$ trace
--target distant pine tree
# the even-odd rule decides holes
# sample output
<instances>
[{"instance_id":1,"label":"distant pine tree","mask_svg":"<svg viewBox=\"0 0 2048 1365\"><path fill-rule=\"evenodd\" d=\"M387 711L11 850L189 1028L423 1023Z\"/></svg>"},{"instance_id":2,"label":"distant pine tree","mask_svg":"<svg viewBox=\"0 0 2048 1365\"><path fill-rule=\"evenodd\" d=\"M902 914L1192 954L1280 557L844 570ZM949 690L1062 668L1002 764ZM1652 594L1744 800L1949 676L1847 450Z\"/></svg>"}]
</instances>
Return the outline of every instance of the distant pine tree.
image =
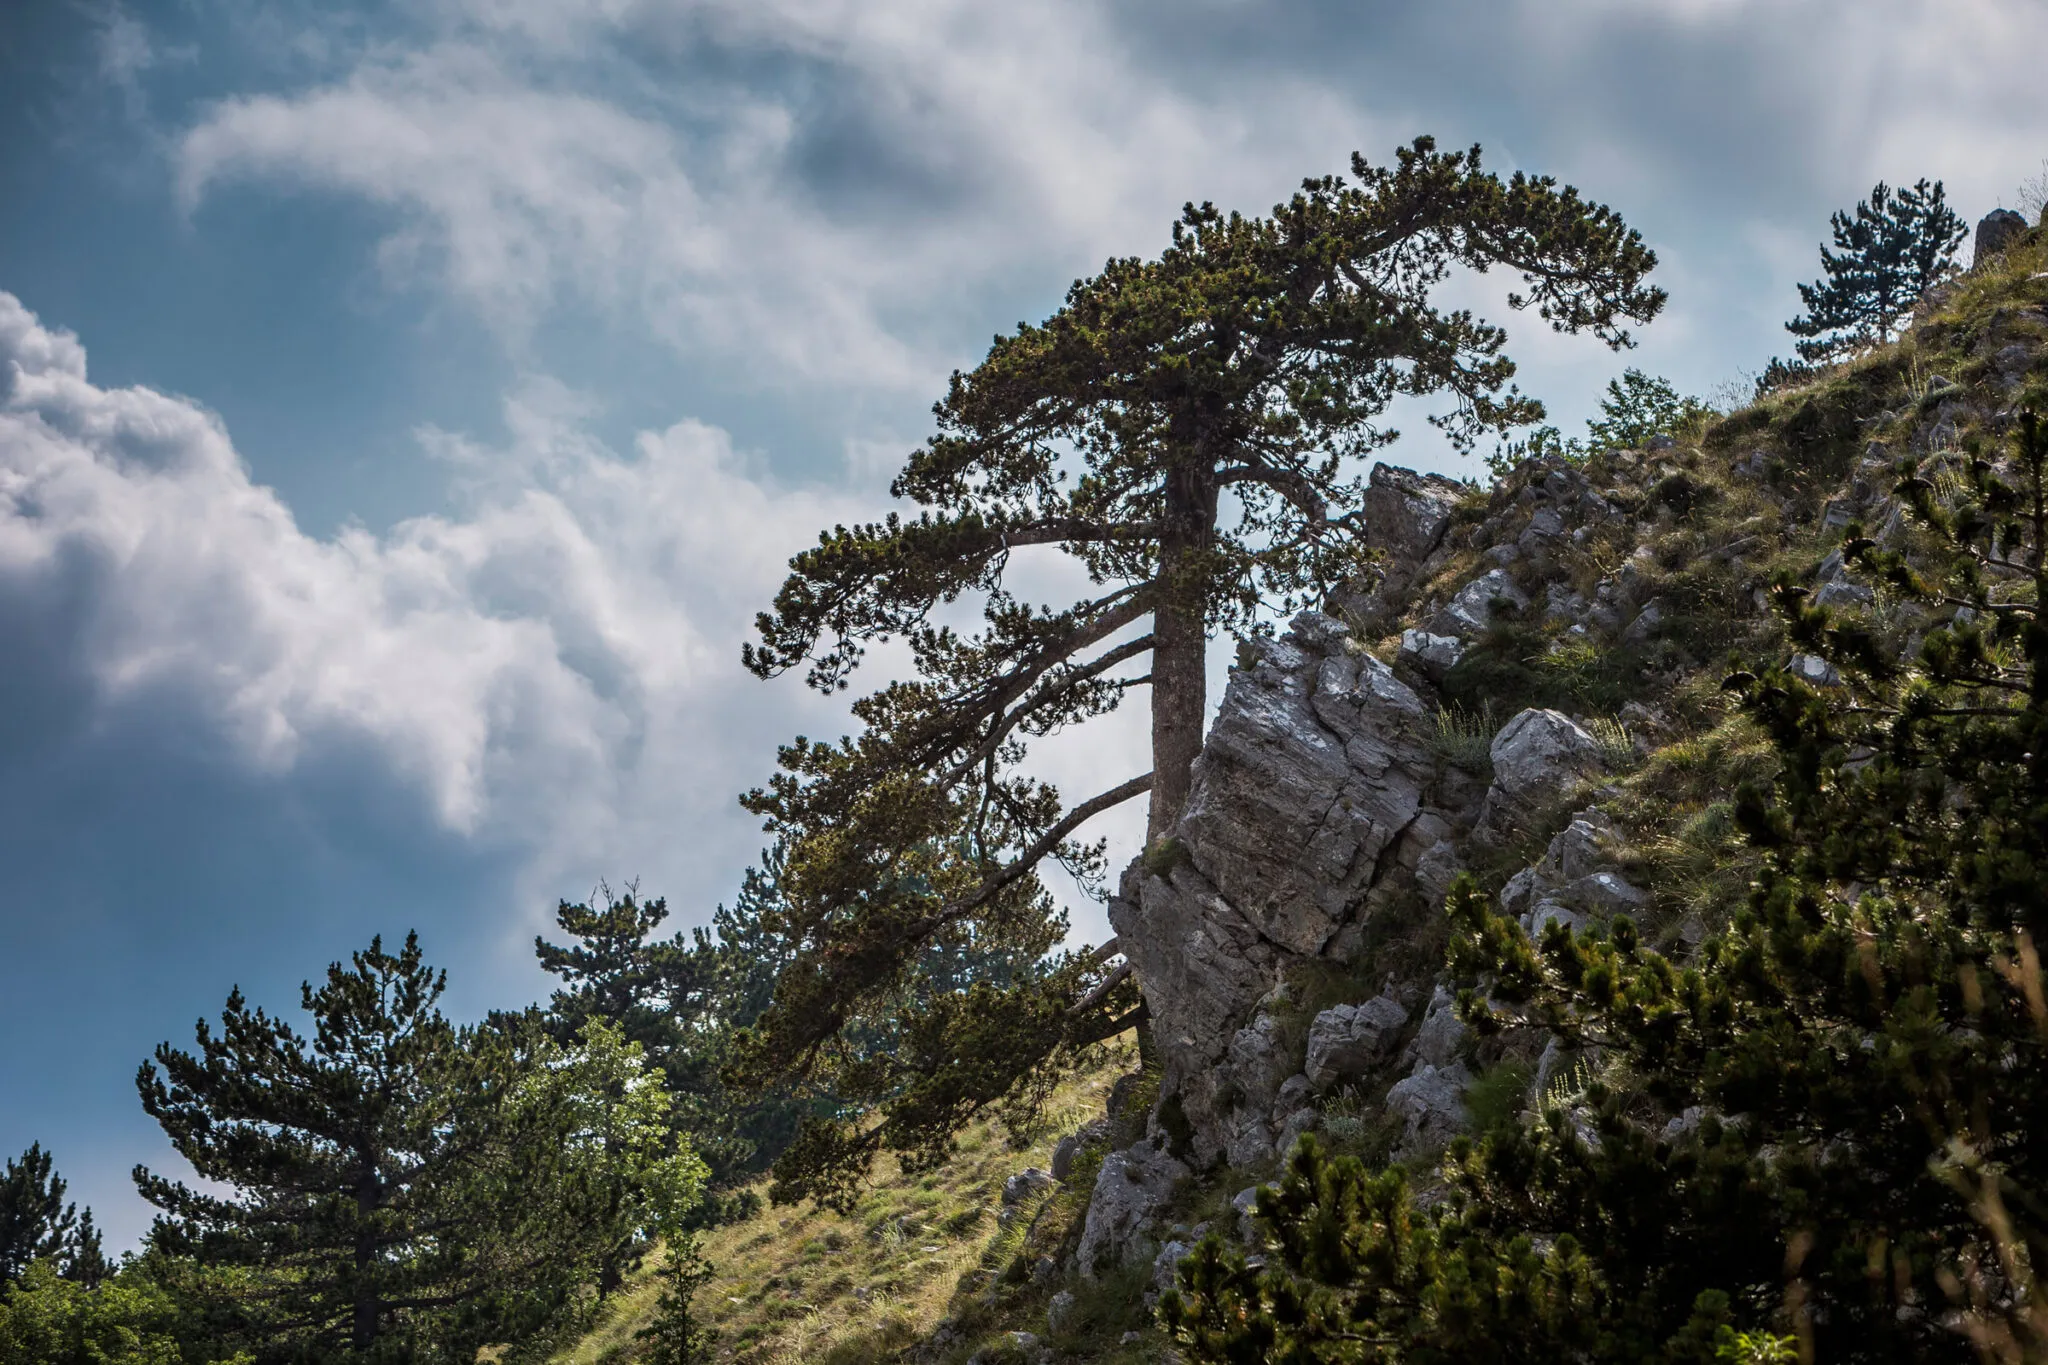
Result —
<instances>
[{"instance_id":1,"label":"distant pine tree","mask_svg":"<svg viewBox=\"0 0 2048 1365\"><path fill-rule=\"evenodd\" d=\"M695 1159L672 1151L666 1091L643 1074L638 1050L612 1032L586 1032L573 1051L518 1027L457 1028L436 1008L446 977L424 964L414 935L396 955L376 941L301 994L314 1028L309 1038L231 992L217 1033L200 1021L197 1055L162 1045L136 1078L144 1107L211 1189L197 1190L137 1167L141 1194L163 1211L150 1238L155 1249L215 1267L240 1267L249 1280L236 1302L240 1332L272 1349L332 1362L472 1360L481 1345L529 1337L563 1318L624 1244L647 1237L694 1197Z\"/></svg>"},{"instance_id":2,"label":"distant pine tree","mask_svg":"<svg viewBox=\"0 0 2048 1365\"><path fill-rule=\"evenodd\" d=\"M78 1225L76 1207L65 1203L66 1182L54 1172L52 1156L37 1144L32 1144L19 1160L8 1159L0 1185L0 1286L15 1283L35 1259L61 1257L73 1244ZM93 1248L97 1250L97 1234L92 1234Z\"/></svg>"},{"instance_id":3,"label":"distant pine tree","mask_svg":"<svg viewBox=\"0 0 2048 1365\"><path fill-rule=\"evenodd\" d=\"M1851 212L1836 211L1831 218L1835 251L1822 247L1823 279L1797 287L1807 312L1787 323L1786 330L1804 339L1795 345L1800 356L1809 361L1831 361L1868 346L1889 342L1924 291L1950 271L1965 233L1963 221L1947 206L1943 184L1922 179L1910 188L1894 192L1883 181Z\"/></svg>"}]
</instances>

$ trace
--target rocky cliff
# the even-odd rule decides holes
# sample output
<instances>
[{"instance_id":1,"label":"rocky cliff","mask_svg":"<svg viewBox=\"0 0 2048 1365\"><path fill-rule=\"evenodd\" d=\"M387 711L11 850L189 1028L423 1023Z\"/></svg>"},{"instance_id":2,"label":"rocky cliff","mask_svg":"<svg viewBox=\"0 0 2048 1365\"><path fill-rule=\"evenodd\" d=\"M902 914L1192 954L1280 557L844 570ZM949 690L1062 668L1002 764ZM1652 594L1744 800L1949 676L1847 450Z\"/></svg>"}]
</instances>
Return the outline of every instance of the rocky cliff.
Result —
<instances>
[{"instance_id":1,"label":"rocky cliff","mask_svg":"<svg viewBox=\"0 0 2048 1365\"><path fill-rule=\"evenodd\" d=\"M1908 340L1693 430L1575 463L1531 462L1487 489L1382 466L1373 472L1363 521L1376 572L1239 653L1178 828L1125 871L1109 913L1149 1006L1160 1088L1143 1136L1101 1163L1077 1261L1084 1276L1156 1255L1160 1285L1189 1239L1206 1229L1161 1221L1189 1205L1187 1186L1261 1178L1306 1130L1380 1159L1424 1156L1476 1122L1474 1107L1522 1105L1565 1077L1557 1047L1529 1037L1477 1044L1458 1021L1441 975L1443 894L1464 870L1526 924L1599 922L1624 911L1664 944L1695 942L1741 899L1749 865L1730 835L1729 794L1768 759L1717 690L1731 658L1786 660L1825 684L1825 664L1790 654L1763 590L1788 575L1818 602L1858 612L1903 655L1915 649L1928 618L1846 573L1835 547L1852 524L1909 553L1917 535L1890 490L1902 455L1960 468L1979 439L2000 437L2024 402L2048 409L2048 273L1985 270L1926 300Z\"/></svg>"}]
</instances>

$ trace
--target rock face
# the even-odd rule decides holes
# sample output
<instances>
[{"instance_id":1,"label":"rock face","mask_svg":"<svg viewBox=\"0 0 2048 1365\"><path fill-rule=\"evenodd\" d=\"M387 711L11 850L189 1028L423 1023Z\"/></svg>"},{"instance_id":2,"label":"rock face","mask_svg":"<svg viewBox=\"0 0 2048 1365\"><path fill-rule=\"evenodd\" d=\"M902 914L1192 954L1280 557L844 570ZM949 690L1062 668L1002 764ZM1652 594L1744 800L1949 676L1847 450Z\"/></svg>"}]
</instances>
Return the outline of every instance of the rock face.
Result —
<instances>
[{"instance_id":1,"label":"rock face","mask_svg":"<svg viewBox=\"0 0 2048 1365\"><path fill-rule=\"evenodd\" d=\"M1438 806L1439 767L1428 749L1435 712L1385 664L1353 647L1347 630L1330 617L1304 612L1284 637L1258 643L1255 663L1235 670L1194 775L1192 791L1171 847L1132 865L1110 905L1110 917L1143 983L1165 1069L1163 1093L1177 1096L1193 1131L1195 1159L1247 1161L1269 1156L1280 1125L1269 1112L1282 1082L1300 1069L1301 1056L1284 1050L1279 1030L1254 1018L1255 1007L1296 963L1319 956L1345 962L1358 950L1365 925L1390 895L1414 889L1416 869L1430 852L1470 822L1470 811Z\"/></svg>"},{"instance_id":2,"label":"rock face","mask_svg":"<svg viewBox=\"0 0 2048 1365\"><path fill-rule=\"evenodd\" d=\"M1366 540L1380 550L1379 579L1368 592L1339 594L1343 611L1364 623L1376 626L1401 605L1426 564L1443 542L1465 488L1451 480L1382 464L1372 469L1362 504Z\"/></svg>"}]
</instances>

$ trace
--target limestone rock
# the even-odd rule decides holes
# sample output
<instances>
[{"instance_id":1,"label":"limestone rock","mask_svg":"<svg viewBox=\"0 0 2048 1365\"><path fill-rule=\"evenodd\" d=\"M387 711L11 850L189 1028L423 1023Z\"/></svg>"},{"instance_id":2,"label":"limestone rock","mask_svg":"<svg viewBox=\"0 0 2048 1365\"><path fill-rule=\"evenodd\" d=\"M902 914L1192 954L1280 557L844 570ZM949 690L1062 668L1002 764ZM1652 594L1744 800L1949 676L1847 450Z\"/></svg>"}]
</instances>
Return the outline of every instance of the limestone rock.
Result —
<instances>
[{"instance_id":1,"label":"limestone rock","mask_svg":"<svg viewBox=\"0 0 2048 1365\"><path fill-rule=\"evenodd\" d=\"M1110 1125L1106 1119L1098 1119L1061 1139L1056 1145L1050 1163L1050 1173L1055 1180L1064 1182L1071 1173L1074 1163L1084 1149L1090 1145L1107 1139Z\"/></svg>"},{"instance_id":2,"label":"limestone rock","mask_svg":"<svg viewBox=\"0 0 2048 1365\"><path fill-rule=\"evenodd\" d=\"M1482 634L1492 625L1496 614L1496 602L1504 602L1519 610L1529 606L1529 599L1502 568L1497 567L1464 586L1431 622L1430 632L1442 635L1471 636Z\"/></svg>"},{"instance_id":3,"label":"limestone rock","mask_svg":"<svg viewBox=\"0 0 2048 1365\"><path fill-rule=\"evenodd\" d=\"M1316 1089L1326 1091L1345 1079L1361 1077L1387 1057L1401 1029L1408 1021L1408 1012L1398 1001L1383 995L1357 1005L1340 1005L1316 1015L1310 1029L1304 1073Z\"/></svg>"},{"instance_id":4,"label":"limestone rock","mask_svg":"<svg viewBox=\"0 0 2048 1365\"><path fill-rule=\"evenodd\" d=\"M1296 1143L1303 1134L1313 1131L1320 1126L1321 1118L1320 1112L1312 1107L1304 1107L1291 1112L1281 1124L1279 1135L1274 1144L1275 1153L1284 1161L1291 1153Z\"/></svg>"},{"instance_id":5,"label":"limestone rock","mask_svg":"<svg viewBox=\"0 0 2048 1365\"><path fill-rule=\"evenodd\" d=\"M1294 961L1323 955L1342 960L1362 942L1363 926L1386 897L1407 893L1427 854L1462 828L1424 809L1424 792L1445 782L1430 749L1435 711L1378 659L1355 651L1341 622L1304 612L1283 637L1255 642L1256 657L1233 673L1194 775L1191 793L1170 848L1130 867L1109 905L1110 917L1142 982L1164 1065L1163 1093L1178 1097L1194 1135L1194 1159L1249 1155L1273 1139L1275 1089L1299 1069L1299 1058L1278 1058L1260 1037L1239 1037L1261 1000Z\"/></svg>"},{"instance_id":6,"label":"limestone rock","mask_svg":"<svg viewBox=\"0 0 2048 1365\"><path fill-rule=\"evenodd\" d=\"M1401 1149L1410 1154L1441 1146L1463 1129L1468 1120L1463 1097L1471 1082L1470 1074L1460 1063L1444 1067L1422 1064L1414 1073L1395 1084L1387 1095L1387 1108L1405 1121Z\"/></svg>"},{"instance_id":7,"label":"limestone rock","mask_svg":"<svg viewBox=\"0 0 2048 1365\"><path fill-rule=\"evenodd\" d=\"M1446 988L1440 985L1435 989L1412 1047L1412 1054L1421 1066L1448 1067L1457 1062L1459 1050L1467 1035L1466 1025L1456 1017L1454 999Z\"/></svg>"},{"instance_id":8,"label":"limestone rock","mask_svg":"<svg viewBox=\"0 0 2048 1365\"><path fill-rule=\"evenodd\" d=\"M1392 561L1419 564L1437 547L1449 525L1453 511L1464 492L1462 484L1448 478L1425 474L1381 463L1372 468L1362 503L1363 517L1370 540Z\"/></svg>"},{"instance_id":9,"label":"limestone rock","mask_svg":"<svg viewBox=\"0 0 2048 1365\"><path fill-rule=\"evenodd\" d=\"M2012 210L2000 208L1992 211L1980 220L1976 228L1973 247L1972 272L1989 264L1992 258L2002 253L2013 240L2027 230L2028 224L2022 215Z\"/></svg>"},{"instance_id":10,"label":"limestone rock","mask_svg":"<svg viewBox=\"0 0 2048 1365\"><path fill-rule=\"evenodd\" d=\"M1173 1287L1178 1266L1194 1249L1192 1244L1179 1240L1170 1240L1160 1250L1154 1259L1151 1277L1151 1290L1154 1295L1162 1294Z\"/></svg>"},{"instance_id":11,"label":"limestone rock","mask_svg":"<svg viewBox=\"0 0 2048 1365\"><path fill-rule=\"evenodd\" d=\"M1500 839L1510 832L1520 821L1548 806L1583 780L1605 771L1604 754L1598 742L1576 722L1556 711L1533 709L1519 713L1495 736L1490 749L1494 777L1480 815L1478 832L1482 838Z\"/></svg>"},{"instance_id":12,"label":"limestone rock","mask_svg":"<svg viewBox=\"0 0 2048 1365\"><path fill-rule=\"evenodd\" d=\"M1005 1180L1001 1194L1001 1202L1007 1207L1017 1205L1038 1194L1056 1187L1060 1183L1053 1175L1041 1169L1033 1167L1012 1175Z\"/></svg>"},{"instance_id":13,"label":"limestone rock","mask_svg":"<svg viewBox=\"0 0 2048 1365\"><path fill-rule=\"evenodd\" d=\"M1090 1280L1111 1268L1137 1262L1147 1247L1149 1231L1177 1188L1190 1174L1187 1166L1153 1143L1142 1141L1125 1150L1112 1152L1105 1157L1090 1202L1077 1255L1080 1273Z\"/></svg>"},{"instance_id":14,"label":"limestone rock","mask_svg":"<svg viewBox=\"0 0 2048 1365\"><path fill-rule=\"evenodd\" d=\"M1465 640L1453 635L1439 635L1417 629L1409 629L1402 633L1399 650L1401 656L1433 681L1439 681L1460 661L1466 650Z\"/></svg>"}]
</instances>

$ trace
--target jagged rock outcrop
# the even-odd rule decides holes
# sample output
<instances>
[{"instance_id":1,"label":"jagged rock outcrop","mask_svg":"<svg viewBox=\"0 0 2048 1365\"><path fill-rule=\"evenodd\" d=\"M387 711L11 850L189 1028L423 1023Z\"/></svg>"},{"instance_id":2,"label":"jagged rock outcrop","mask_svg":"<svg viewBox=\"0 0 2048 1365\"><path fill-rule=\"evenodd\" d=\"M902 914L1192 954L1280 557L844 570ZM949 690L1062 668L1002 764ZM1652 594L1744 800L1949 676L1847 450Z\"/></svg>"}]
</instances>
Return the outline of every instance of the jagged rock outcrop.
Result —
<instances>
[{"instance_id":1,"label":"jagged rock outcrop","mask_svg":"<svg viewBox=\"0 0 2048 1365\"><path fill-rule=\"evenodd\" d=\"M1578 784L1605 771L1605 752L1596 738L1570 718L1554 710L1536 709L1521 711L1496 734L1489 748L1494 775L1474 832L1481 839L1497 843L1509 836L1534 814L1556 803Z\"/></svg>"},{"instance_id":2,"label":"jagged rock outcrop","mask_svg":"<svg viewBox=\"0 0 2048 1365\"><path fill-rule=\"evenodd\" d=\"M1257 1016L1257 1005L1302 959L1350 959L1377 907L1395 892L1413 892L1419 867L1472 819L1472 793L1446 785L1429 747L1435 709L1329 616L1305 612L1283 637L1256 643L1256 660L1234 671L1195 774L1190 798L1172 842L1131 867L1110 907L1110 917L1142 981L1165 1069L1164 1092L1174 1097L1191 1129L1194 1159L1246 1162L1270 1156L1279 1130L1270 1107L1283 1080L1301 1069L1270 1014Z\"/></svg>"}]
</instances>

